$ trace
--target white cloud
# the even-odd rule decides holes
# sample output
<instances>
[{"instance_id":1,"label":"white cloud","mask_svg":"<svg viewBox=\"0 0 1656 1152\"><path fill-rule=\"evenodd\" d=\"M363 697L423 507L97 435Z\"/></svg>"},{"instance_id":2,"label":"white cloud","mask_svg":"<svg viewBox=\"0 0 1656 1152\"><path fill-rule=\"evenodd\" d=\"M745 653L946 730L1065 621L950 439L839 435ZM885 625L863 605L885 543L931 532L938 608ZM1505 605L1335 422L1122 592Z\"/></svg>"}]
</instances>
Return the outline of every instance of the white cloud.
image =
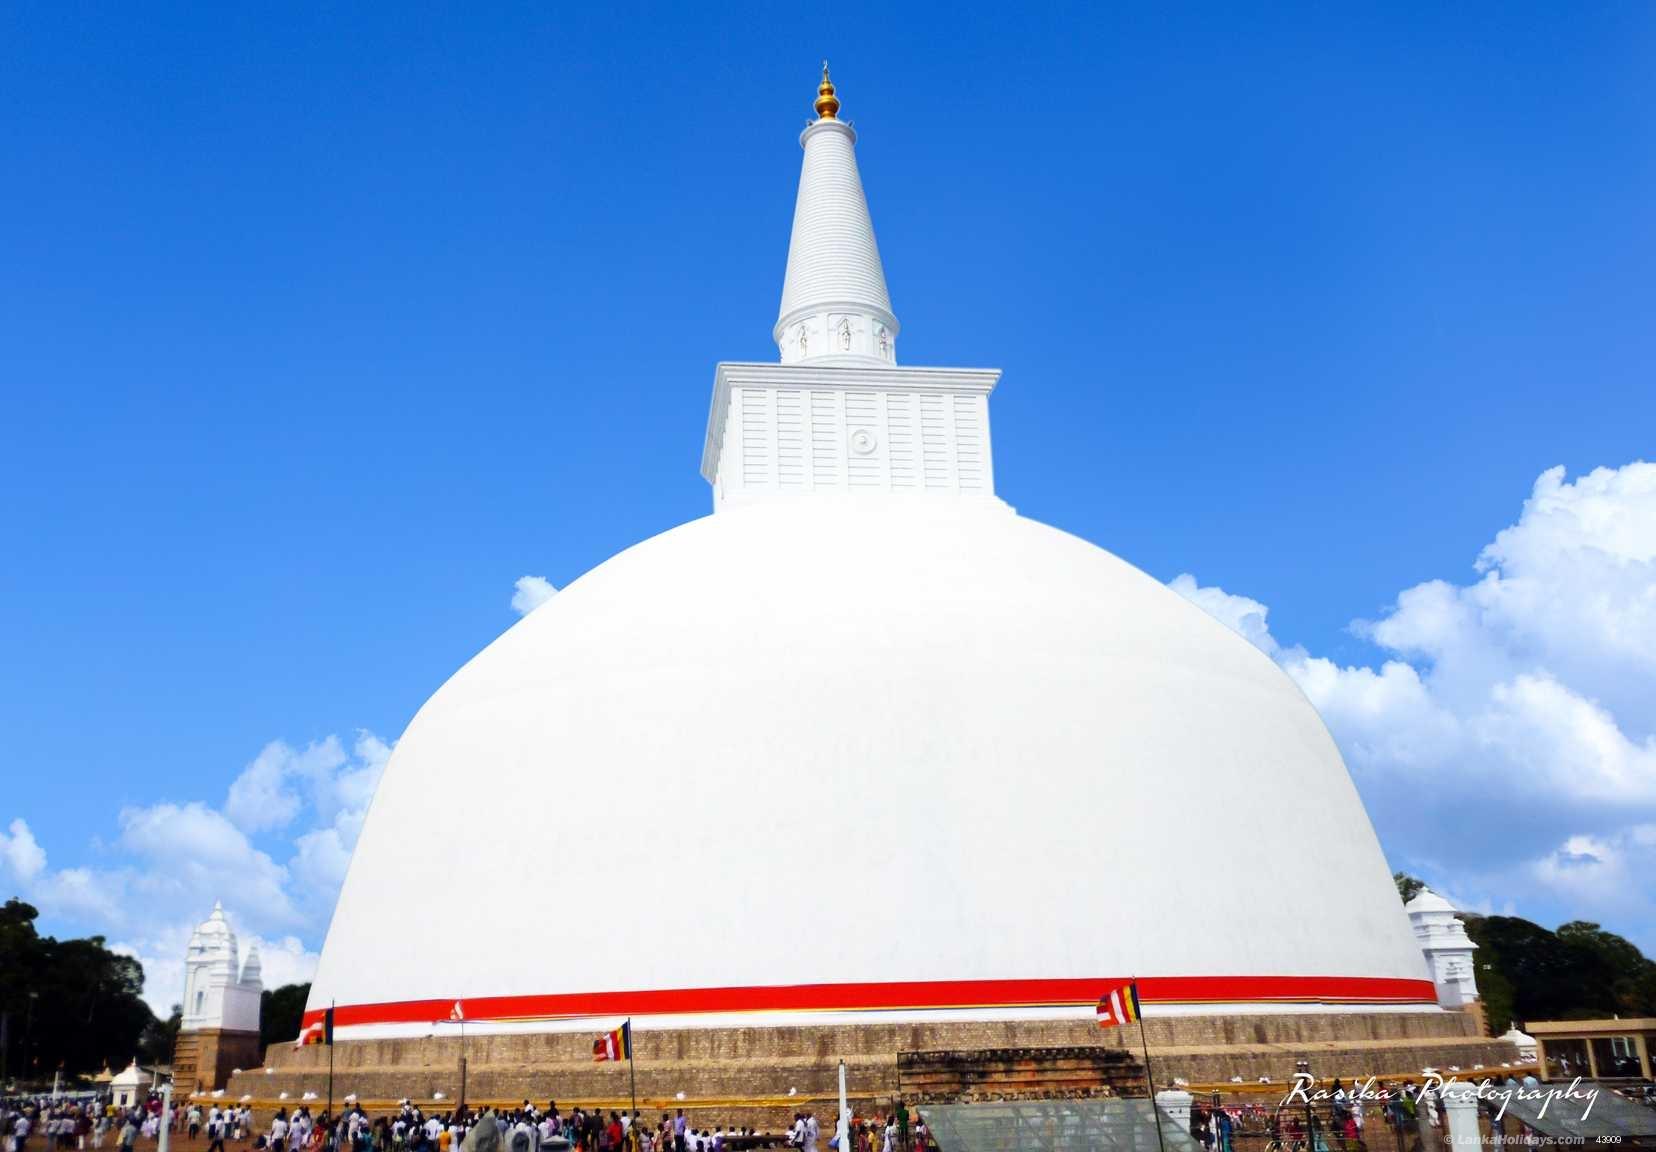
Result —
<instances>
[{"instance_id":1,"label":"white cloud","mask_svg":"<svg viewBox=\"0 0 1656 1152\"><path fill-rule=\"evenodd\" d=\"M329 770L311 777L313 805L320 819L339 827L348 846L354 846L356 836L391 752L390 746L369 731L358 732L351 756Z\"/></svg>"},{"instance_id":2,"label":"white cloud","mask_svg":"<svg viewBox=\"0 0 1656 1152\"><path fill-rule=\"evenodd\" d=\"M258 940L265 988L275 988L289 984L309 982L314 976L320 953L307 947L298 937L290 935L277 939Z\"/></svg>"},{"instance_id":3,"label":"white cloud","mask_svg":"<svg viewBox=\"0 0 1656 1152\"><path fill-rule=\"evenodd\" d=\"M99 933L119 942L118 949L141 959L146 973L145 998L161 1013L181 995L183 956L190 932L220 899L244 946L258 942L267 987L308 979L318 959L309 942L319 941L376 786L392 747L369 731L359 731L347 754L344 742L332 735L298 750L283 741L269 742L232 782L222 809L197 801L132 806L119 811L115 839L94 845L94 864L53 869L22 818L0 835L0 875L40 909L48 931Z\"/></svg>"},{"instance_id":4,"label":"white cloud","mask_svg":"<svg viewBox=\"0 0 1656 1152\"><path fill-rule=\"evenodd\" d=\"M338 829L330 827L303 834L295 842L296 851L292 864L295 875L309 890L336 891L343 881L350 858L351 849Z\"/></svg>"},{"instance_id":5,"label":"white cloud","mask_svg":"<svg viewBox=\"0 0 1656 1152\"><path fill-rule=\"evenodd\" d=\"M1260 602L1244 596L1233 595L1216 586L1200 586L1193 575L1180 573L1169 585L1172 589L1199 606L1269 654L1277 653L1278 644L1268 631L1268 608Z\"/></svg>"},{"instance_id":6,"label":"white cloud","mask_svg":"<svg viewBox=\"0 0 1656 1152\"><path fill-rule=\"evenodd\" d=\"M128 908L123 904L126 877L121 873L110 874L83 867L75 867L42 873L33 884L23 889L38 907L78 921L91 924L112 925L123 922Z\"/></svg>"},{"instance_id":7,"label":"white cloud","mask_svg":"<svg viewBox=\"0 0 1656 1152\"><path fill-rule=\"evenodd\" d=\"M1656 891L1647 880L1656 870L1656 823L1642 823L1607 834L1578 833L1565 838L1553 849L1528 862L1528 870L1535 883L1573 910L1570 918L1598 919L1613 926L1622 922L1647 922L1656 918Z\"/></svg>"},{"instance_id":8,"label":"white cloud","mask_svg":"<svg viewBox=\"0 0 1656 1152\"><path fill-rule=\"evenodd\" d=\"M558 590L544 577L532 575L523 575L514 584L514 593L511 599L511 608L521 616L526 615L552 598Z\"/></svg>"},{"instance_id":9,"label":"white cloud","mask_svg":"<svg viewBox=\"0 0 1656 1152\"><path fill-rule=\"evenodd\" d=\"M231 784L223 811L238 828L251 832L266 828L282 828L297 815L301 801L299 797L285 787L285 763L290 751L284 743L272 742L265 747Z\"/></svg>"},{"instance_id":10,"label":"white cloud","mask_svg":"<svg viewBox=\"0 0 1656 1152\"><path fill-rule=\"evenodd\" d=\"M1656 592L1656 465L1642 462L1592 471L1571 483L1559 467L1541 474L1515 523L1499 531L1477 557L1473 582L1429 581L1403 591L1379 620L1354 622L1353 631L1386 654L1376 665L1345 666L1280 643L1269 633L1265 605L1181 575L1170 586L1276 657L1320 711L1342 748L1396 865L1443 870L1450 885L1471 891L1472 903L1561 910L1604 887L1649 889L1636 880L1656 863ZM1648 901L1594 900L1593 906L1618 908L1647 946L1656 942L1656 908Z\"/></svg>"},{"instance_id":11,"label":"white cloud","mask_svg":"<svg viewBox=\"0 0 1656 1152\"><path fill-rule=\"evenodd\" d=\"M311 778L312 805L319 825L294 840L295 853L289 864L298 887L317 916L324 918L330 913L375 790L392 748L370 732L359 731L351 758L332 771Z\"/></svg>"},{"instance_id":12,"label":"white cloud","mask_svg":"<svg viewBox=\"0 0 1656 1152\"><path fill-rule=\"evenodd\" d=\"M20 818L14 818L10 823L8 832L0 833L0 862L7 876L20 883L29 883L45 868L46 856L26 822Z\"/></svg>"},{"instance_id":13,"label":"white cloud","mask_svg":"<svg viewBox=\"0 0 1656 1152\"><path fill-rule=\"evenodd\" d=\"M330 735L298 751L283 741L271 741L231 784L223 811L237 826L249 832L286 827L301 810L308 797L330 822L342 791L349 794L351 786L340 777L360 775L376 753L364 750L365 739L385 751L385 746L369 733L359 733L355 754L360 763L354 764L337 736ZM370 795L378 774L377 769L369 773L368 790ZM367 799L365 795L356 801L363 806ZM383 767L383 755L376 761Z\"/></svg>"},{"instance_id":14,"label":"white cloud","mask_svg":"<svg viewBox=\"0 0 1656 1152\"><path fill-rule=\"evenodd\" d=\"M194 802L184 805L164 804L123 810L117 819L122 831L115 845L132 861L124 876L128 895L151 907L160 900L170 907L210 906L215 898L237 903L252 926L297 926L302 920L287 890L288 870L258 848L223 813Z\"/></svg>"},{"instance_id":15,"label":"white cloud","mask_svg":"<svg viewBox=\"0 0 1656 1152\"><path fill-rule=\"evenodd\" d=\"M1484 696L1489 684L1543 670L1583 698L1602 702L1637 738L1656 732L1656 711L1649 707L1648 687L1656 678L1656 464L1639 462L1617 469L1600 468L1569 483L1561 467L1544 472L1537 480L1517 522L1501 531L1478 555L1475 566L1482 578L1464 587L1436 580L1402 592L1389 615L1358 630L1379 646L1429 666L1437 694L1456 701Z\"/></svg>"}]
</instances>

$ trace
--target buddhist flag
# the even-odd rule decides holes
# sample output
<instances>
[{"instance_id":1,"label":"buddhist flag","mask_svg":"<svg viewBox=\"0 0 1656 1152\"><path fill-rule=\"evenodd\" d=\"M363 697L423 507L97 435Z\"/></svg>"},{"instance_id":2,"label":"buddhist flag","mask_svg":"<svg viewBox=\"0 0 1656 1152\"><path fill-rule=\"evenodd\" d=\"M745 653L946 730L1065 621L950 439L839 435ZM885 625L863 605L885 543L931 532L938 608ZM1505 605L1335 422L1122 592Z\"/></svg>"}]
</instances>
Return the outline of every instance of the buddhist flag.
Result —
<instances>
[{"instance_id":1,"label":"buddhist flag","mask_svg":"<svg viewBox=\"0 0 1656 1152\"><path fill-rule=\"evenodd\" d=\"M1136 982L1131 981L1126 984L1112 989L1100 998L1096 1009L1098 1026L1103 1027L1121 1026L1140 1019L1140 1008Z\"/></svg>"},{"instance_id":2,"label":"buddhist flag","mask_svg":"<svg viewBox=\"0 0 1656 1152\"><path fill-rule=\"evenodd\" d=\"M593 1061L598 1062L631 1059L630 1021L617 1028L604 1034L595 1040L593 1046Z\"/></svg>"},{"instance_id":3,"label":"buddhist flag","mask_svg":"<svg viewBox=\"0 0 1656 1152\"><path fill-rule=\"evenodd\" d=\"M323 1016L302 1029L295 1043L296 1048L315 1044L332 1045L334 1037L334 1008L324 1010Z\"/></svg>"}]
</instances>

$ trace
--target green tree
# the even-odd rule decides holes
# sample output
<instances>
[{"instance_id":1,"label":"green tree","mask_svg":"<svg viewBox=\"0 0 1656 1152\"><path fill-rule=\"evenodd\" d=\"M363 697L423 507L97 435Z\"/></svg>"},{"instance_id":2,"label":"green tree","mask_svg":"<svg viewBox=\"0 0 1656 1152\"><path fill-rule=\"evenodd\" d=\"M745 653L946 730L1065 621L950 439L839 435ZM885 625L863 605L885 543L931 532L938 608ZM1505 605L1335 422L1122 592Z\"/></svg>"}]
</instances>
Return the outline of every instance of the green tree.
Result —
<instances>
[{"instance_id":1,"label":"green tree","mask_svg":"<svg viewBox=\"0 0 1656 1152\"><path fill-rule=\"evenodd\" d=\"M14 898L0 908L0 1010L10 1019L4 1063L10 1075L21 1080L44 1081L59 1069L71 1077L125 1064L139 1051L139 1040L155 1019L141 997L144 975L137 960L109 951L102 936L59 941L36 931L37 908Z\"/></svg>"},{"instance_id":2,"label":"green tree","mask_svg":"<svg viewBox=\"0 0 1656 1152\"><path fill-rule=\"evenodd\" d=\"M1514 1007L1517 991L1499 963L1487 958L1482 951L1474 953L1475 974L1479 996L1483 1004L1487 1022L1493 1035L1499 1035L1512 1027L1515 1021ZM1473 918L1465 918L1470 936Z\"/></svg>"},{"instance_id":3,"label":"green tree","mask_svg":"<svg viewBox=\"0 0 1656 1152\"><path fill-rule=\"evenodd\" d=\"M261 998L260 1043L265 1049L274 1044L294 1041L298 1036L310 988L310 983L286 985L263 993Z\"/></svg>"},{"instance_id":4,"label":"green tree","mask_svg":"<svg viewBox=\"0 0 1656 1152\"><path fill-rule=\"evenodd\" d=\"M1425 886L1424 882L1417 878L1400 871L1393 873L1392 878L1402 901L1406 904Z\"/></svg>"},{"instance_id":5,"label":"green tree","mask_svg":"<svg viewBox=\"0 0 1656 1152\"><path fill-rule=\"evenodd\" d=\"M1556 935L1570 946L1584 950L1601 960L1612 973L1610 991L1618 1015L1641 1017L1656 1014L1656 964L1646 958L1634 944L1620 936L1602 929L1598 924L1585 921L1572 921L1558 927Z\"/></svg>"},{"instance_id":6,"label":"green tree","mask_svg":"<svg viewBox=\"0 0 1656 1152\"><path fill-rule=\"evenodd\" d=\"M1475 956L1481 993L1490 974L1495 972L1511 989L1511 1005L1506 1014L1509 1020L1575 1019L1609 1016L1617 1010L1611 988L1617 974L1611 962L1592 949L1521 918L1498 916L1465 916L1468 934L1479 949Z\"/></svg>"},{"instance_id":7,"label":"green tree","mask_svg":"<svg viewBox=\"0 0 1656 1152\"><path fill-rule=\"evenodd\" d=\"M145 1062L151 1064L170 1064L176 1047L176 1039L181 1026L182 1006L174 1003L167 1020L153 1019L140 1038L140 1055Z\"/></svg>"}]
</instances>

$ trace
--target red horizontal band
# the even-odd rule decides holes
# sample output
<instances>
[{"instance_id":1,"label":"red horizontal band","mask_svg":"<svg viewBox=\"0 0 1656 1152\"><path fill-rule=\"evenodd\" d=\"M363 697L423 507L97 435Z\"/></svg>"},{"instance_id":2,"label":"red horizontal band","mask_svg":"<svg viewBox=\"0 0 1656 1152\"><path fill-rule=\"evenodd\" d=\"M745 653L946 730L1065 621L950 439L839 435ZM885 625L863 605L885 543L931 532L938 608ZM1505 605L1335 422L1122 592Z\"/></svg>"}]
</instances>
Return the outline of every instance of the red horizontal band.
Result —
<instances>
[{"instance_id":1,"label":"red horizontal band","mask_svg":"<svg viewBox=\"0 0 1656 1152\"><path fill-rule=\"evenodd\" d=\"M377 1024L450 1022L457 1002L467 1022L547 1020L598 1017L767 1012L835 1012L1091 1006L1127 977L1074 979L988 980L823 984L450 998L336 1006L336 1027ZM1147 1004L1248 1003L1436 1004L1436 992L1432 981L1398 978L1286 976L1140 977L1140 1001ZM323 1019L323 1009L306 1012L305 1024Z\"/></svg>"}]
</instances>

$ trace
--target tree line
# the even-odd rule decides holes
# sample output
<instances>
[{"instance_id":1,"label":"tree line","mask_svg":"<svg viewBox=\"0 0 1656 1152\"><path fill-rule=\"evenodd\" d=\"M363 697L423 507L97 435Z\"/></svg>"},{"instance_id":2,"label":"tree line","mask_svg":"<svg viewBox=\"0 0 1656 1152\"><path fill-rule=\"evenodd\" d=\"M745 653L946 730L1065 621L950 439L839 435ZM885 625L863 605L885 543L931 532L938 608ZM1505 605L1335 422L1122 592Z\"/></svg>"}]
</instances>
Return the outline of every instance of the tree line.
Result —
<instances>
[{"instance_id":1,"label":"tree line","mask_svg":"<svg viewBox=\"0 0 1656 1152\"><path fill-rule=\"evenodd\" d=\"M133 1058L169 1061L172 1046L164 1028L141 997L144 973L137 959L110 951L102 936L65 940L41 935L36 928L37 908L13 898L0 909L0 1069L7 1081L26 1083L50 1081L59 1070L69 1077L92 1073L105 1066L120 1068Z\"/></svg>"},{"instance_id":2,"label":"tree line","mask_svg":"<svg viewBox=\"0 0 1656 1152\"><path fill-rule=\"evenodd\" d=\"M304 1010L311 986L305 983L287 985L274 989L266 989L261 995L260 1036L261 1049L283 1043L292 1043L298 1038Z\"/></svg>"}]
</instances>

